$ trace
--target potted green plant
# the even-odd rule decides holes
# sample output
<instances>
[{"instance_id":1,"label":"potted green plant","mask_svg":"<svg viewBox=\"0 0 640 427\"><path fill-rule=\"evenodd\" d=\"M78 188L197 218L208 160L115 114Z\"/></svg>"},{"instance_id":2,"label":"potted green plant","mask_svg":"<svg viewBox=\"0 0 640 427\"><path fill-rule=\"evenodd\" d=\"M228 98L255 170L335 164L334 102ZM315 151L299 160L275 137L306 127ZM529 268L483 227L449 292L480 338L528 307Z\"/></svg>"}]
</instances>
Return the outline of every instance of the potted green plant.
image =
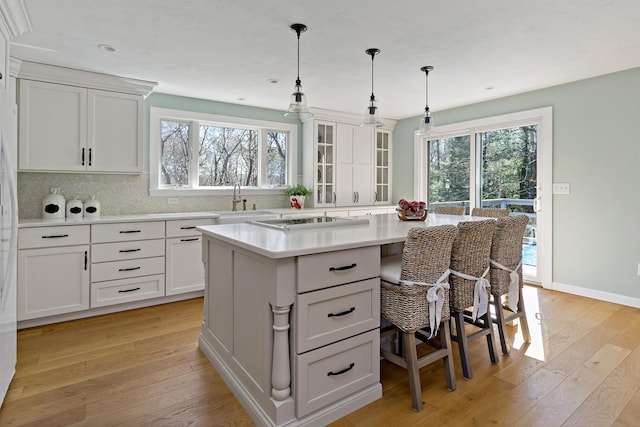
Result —
<instances>
[{"instance_id":1,"label":"potted green plant","mask_svg":"<svg viewBox=\"0 0 640 427\"><path fill-rule=\"evenodd\" d=\"M284 191L285 195L289 197L290 201L291 207L295 209L302 209L304 206L304 201L306 196L312 193L311 189L308 188L301 184L295 184L297 185L287 187Z\"/></svg>"}]
</instances>

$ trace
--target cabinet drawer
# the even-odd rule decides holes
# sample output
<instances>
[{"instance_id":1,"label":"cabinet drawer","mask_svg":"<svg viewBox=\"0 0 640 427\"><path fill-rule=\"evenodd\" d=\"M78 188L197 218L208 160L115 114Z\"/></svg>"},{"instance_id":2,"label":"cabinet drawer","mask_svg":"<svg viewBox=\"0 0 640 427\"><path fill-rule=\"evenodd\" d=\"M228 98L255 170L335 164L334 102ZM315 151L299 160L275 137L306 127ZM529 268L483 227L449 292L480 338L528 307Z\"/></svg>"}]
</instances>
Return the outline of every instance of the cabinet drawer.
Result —
<instances>
[{"instance_id":1,"label":"cabinet drawer","mask_svg":"<svg viewBox=\"0 0 640 427\"><path fill-rule=\"evenodd\" d=\"M164 274L164 257L155 257L153 258L145 258L141 259L117 261L100 263L91 264L91 281L96 282L119 279L158 274Z\"/></svg>"},{"instance_id":2,"label":"cabinet drawer","mask_svg":"<svg viewBox=\"0 0 640 427\"><path fill-rule=\"evenodd\" d=\"M19 229L18 238L18 249L33 248L41 248L59 246L64 246L88 244L90 236L90 225L77 225L75 226L39 227L27 228L23 228Z\"/></svg>"},{"instance_id":3,"label":"cabinet drawer","mask_svg":"<svg viewBox=\"0 0 640 427\"><path fill-rule=\"evenodd\" d=\"M172 220L166 221L166 237L169 238L177 237L196 236L200 235L200 232L196 230L197 225L198 226L212 225L214 222L213 218L208 219L194 219L176 220Z\"/></svg>"},{"instance_id":4,"label":"cabinet drawer","mask_svg":"<svg viewBox=\"0 0 640 427\"><path fill-rule=\"evenodd\" d=\"M296 361L296 373L297 383L296 398L297 406L296 410L297 416L301 417L359 391L378 382L380 377L379 346L379 330L376 329L354 337L295 357Z\"/></svg>"},{"instance_id":5,"label":"cabinet drawer","mask_svg":"<svg viewBox=\"0 0 640 427\"><path fill-rule=\"evenodd\" d=\"M315 290L337 285L380 276L380 248L376 246L368 247L302 256L298 258L297 280L299 293Z\"/></svg>"},{"instance_id":6,"label":"cabinet drawer","mask_svg":"<svg viewBox=\"0 0 640 427\"><path fill-rule=\"evenodd\" d=\"M92 245L92 263L133 259L142 258L147 258L161 256L165 256L165 246L163 238L162 239L148 240L126 242L106 243L96 244Z\"/></svg>"},{"instance_id":7,"label":"cabinet drawer","mask_svg":"<svg viewBox=\"0 0 640 427\"><path fill-rule=\"evenodd\" d=\"M367 280L298 295L296 307L296 316L297 352L301 353L379 327L380 315L380 286L379 278Z\"/></svg>"},{"instance_id":8,"label":"cabinet drawer","mask_svg":"<svg viewBox=\"0 0 640 427\"><path fill-rule=\"evenodd\" d=\"M92 283L91 288L91 308L140 300L151 298L160 297L164 295L164 275L155 275L145 277L116 280L97 283Z\"/></svg>"},{"instance_id":9,"label":"cabinet drawer","mask_svg":"<svg viewBox=\"0 0 640 427\"><path fill-rule=\"evenodd\" d=\"M153 222L122 223L102 224L96 224L91 226L91 239L92 243L116 242L127 241L151 239L160 239L165 237L165 226L164 221L157 221Z\"/></svg>"}]
</instances>

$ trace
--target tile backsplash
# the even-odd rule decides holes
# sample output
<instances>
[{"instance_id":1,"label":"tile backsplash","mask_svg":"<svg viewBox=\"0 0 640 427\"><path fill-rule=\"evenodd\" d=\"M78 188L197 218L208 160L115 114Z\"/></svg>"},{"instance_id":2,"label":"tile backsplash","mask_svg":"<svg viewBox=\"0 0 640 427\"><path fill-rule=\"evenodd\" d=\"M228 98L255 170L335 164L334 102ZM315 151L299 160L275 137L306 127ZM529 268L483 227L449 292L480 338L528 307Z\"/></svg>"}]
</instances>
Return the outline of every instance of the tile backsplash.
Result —
<instances>
[{"instance_id":1,"label":"tile backsplash","mask_svg":"<svg viewBox=\"0 0 640 427\"><path fill-rule=\"evenodd\" d=\"M134 175L58 173L18 172L18 195L19 219L40 218L42 214L42 201L52 187L58 187L68 201L76 193L81 200L88 200L93 195L101 202L101 215L143 214L151 213L215 211L230 211L232 196L178 196L178 204L168 205L168 197L149 196L149 173ZM247 200L247 209L251 209L255 202L257 209L281 208L289 206L287 200L278 200L277 195L243 195Z\"/></svg>"}]
</instances>

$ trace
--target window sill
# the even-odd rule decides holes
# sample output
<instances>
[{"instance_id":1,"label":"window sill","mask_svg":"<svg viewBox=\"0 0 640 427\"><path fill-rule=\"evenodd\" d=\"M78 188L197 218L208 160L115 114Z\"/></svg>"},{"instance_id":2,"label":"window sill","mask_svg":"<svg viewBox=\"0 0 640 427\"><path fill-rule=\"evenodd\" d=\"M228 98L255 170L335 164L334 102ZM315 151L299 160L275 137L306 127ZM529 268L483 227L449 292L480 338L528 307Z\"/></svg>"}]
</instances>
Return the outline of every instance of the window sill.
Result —
<instances>
[{"instance_id":1,"label":"window sill","mask_svg":"<svg viewBox=\"0 0 640 427\"><path fill-rule=\"evenodd\" d=\"M155 197L169 197L192 196L227 196L235 194L233 188L213 189L172 188L164 188L162 189L150 189L150 196ZM284 195L284 188L279 188L267 189L263 188L241 188L241 195Z\"/></svg>"}]
</instances>

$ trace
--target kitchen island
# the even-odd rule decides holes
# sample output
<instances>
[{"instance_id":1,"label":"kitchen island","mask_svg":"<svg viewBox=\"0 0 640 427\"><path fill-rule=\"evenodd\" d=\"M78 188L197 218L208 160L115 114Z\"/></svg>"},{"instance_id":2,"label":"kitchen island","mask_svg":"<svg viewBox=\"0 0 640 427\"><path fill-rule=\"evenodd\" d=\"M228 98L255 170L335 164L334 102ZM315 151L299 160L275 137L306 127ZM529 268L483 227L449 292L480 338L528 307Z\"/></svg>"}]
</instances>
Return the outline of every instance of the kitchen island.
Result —
<instances>
[{"instance_id":1,"label":"kitchen island","mask_svg":"<svg viewBox=\"0 0 640 427\"><path fill-rule=\"evenodd\" d=\"M383 245L403 242L410 228L456 223L469 217L430 214L426 221L400 221L395 214L366 216L367 221L355 221L351 225L307 227L283 229L248 223L198 227L203 235L203 258L206 280L203 323L199 346L258 426L325 425L381 397L379 362L379 297L380 256Z\"/></svg>"}]
</instances>

